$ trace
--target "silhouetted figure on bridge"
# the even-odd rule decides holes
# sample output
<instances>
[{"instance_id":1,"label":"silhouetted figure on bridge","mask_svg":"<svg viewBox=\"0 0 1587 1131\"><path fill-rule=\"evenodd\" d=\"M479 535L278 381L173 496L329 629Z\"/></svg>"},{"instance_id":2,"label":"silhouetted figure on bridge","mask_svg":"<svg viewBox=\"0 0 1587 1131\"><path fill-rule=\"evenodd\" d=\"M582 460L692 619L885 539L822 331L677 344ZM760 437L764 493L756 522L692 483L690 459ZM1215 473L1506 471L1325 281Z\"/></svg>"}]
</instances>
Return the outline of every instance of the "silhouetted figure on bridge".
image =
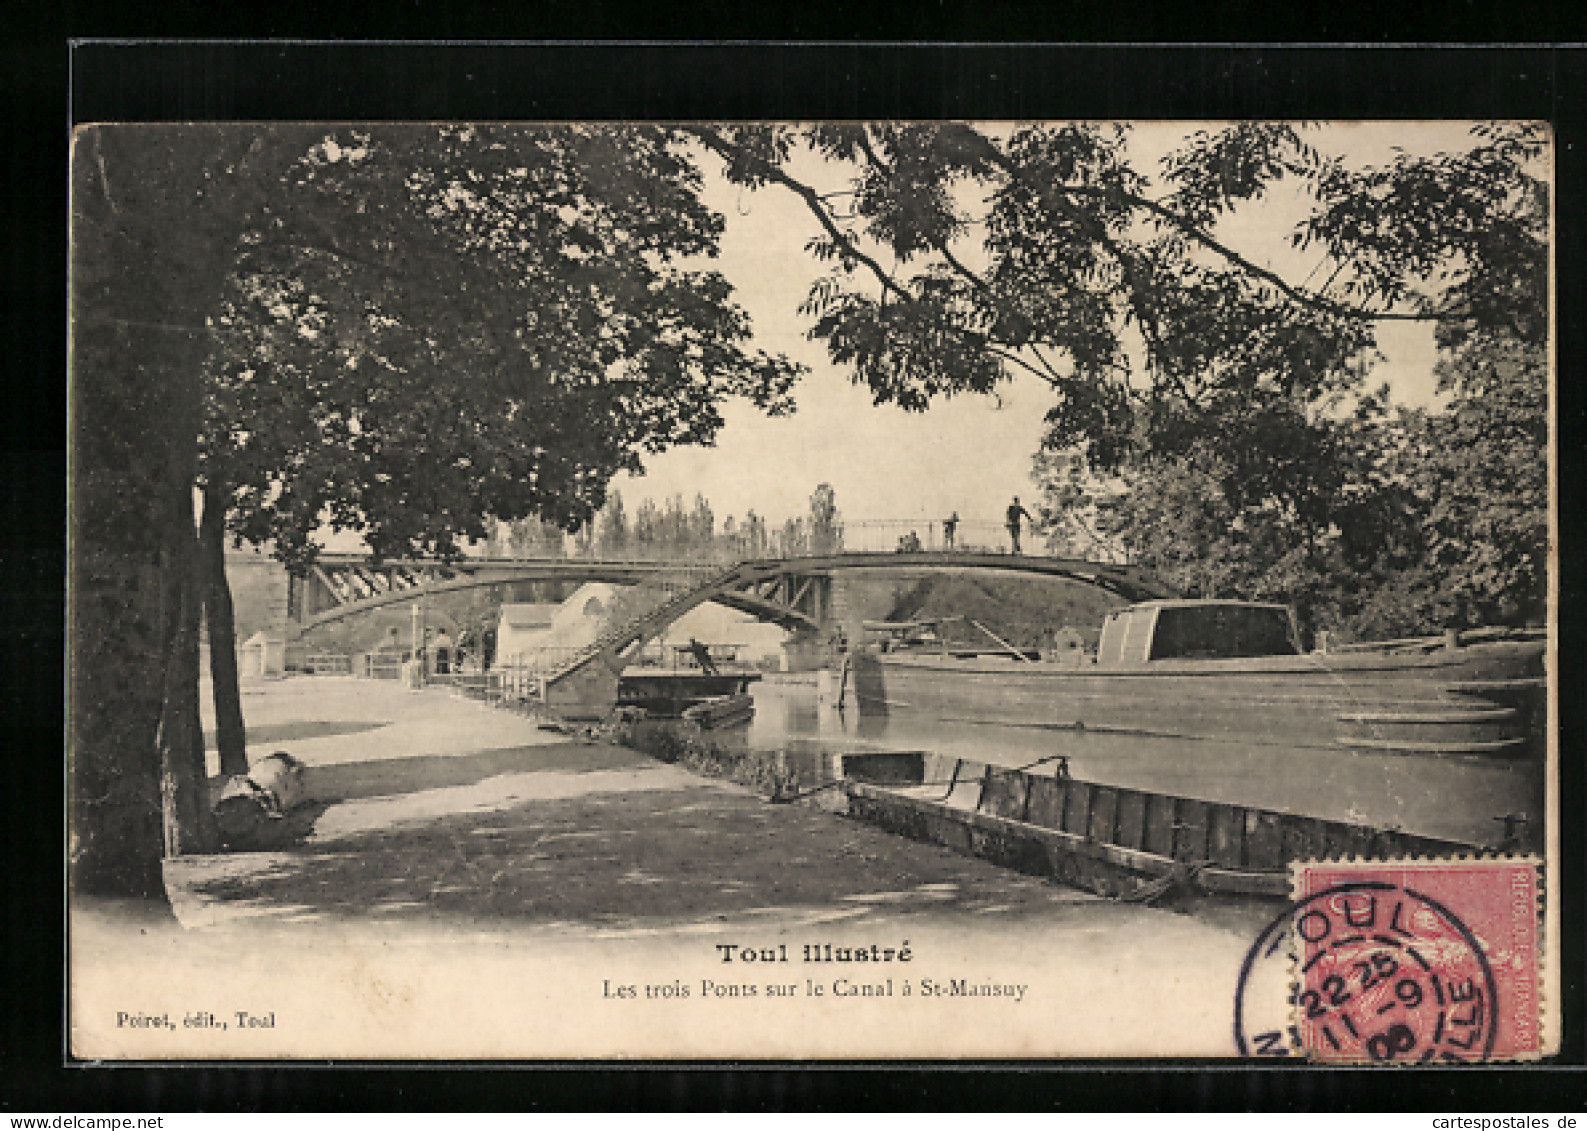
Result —
<instances>
[{"instance_id":1,"label":"silhouetted figure on bridge","mask_svg":"<svg viewBox=\"0 0 1587 1131\"><path fill-rule=\"evenodd\" d=\"M944 549L951 550L956 549L956 534L957 526L960 520L956 510L949 517L943 520Z\"/></svg>"},{"instance_id":2,"label":"silhouetted figure on bridge","mask_svg":"<svg viewBox=\"0 0 1587 1131\"><path fill-rule=\"evenodd\" d=\"M1027 522L1034 522L1032 517L1021 504L1018 496L1014 496L1012 501L1006 512L1006 527L1010 535L1013 554L1021 554L1021 525L1022 519Z\"/></svg>"},{"instance_id":3,"label":"silhouetted figure on bridge","mask_svg":"<svg viewBox=\"0 0 1587 1131\"><path fill-rule=\"evenodd\" d=\"M689 643L689 650L703 671L710 676L719 674L718 668L710 655L709 646L691 637Z\"/></svg>"}]
</instances>

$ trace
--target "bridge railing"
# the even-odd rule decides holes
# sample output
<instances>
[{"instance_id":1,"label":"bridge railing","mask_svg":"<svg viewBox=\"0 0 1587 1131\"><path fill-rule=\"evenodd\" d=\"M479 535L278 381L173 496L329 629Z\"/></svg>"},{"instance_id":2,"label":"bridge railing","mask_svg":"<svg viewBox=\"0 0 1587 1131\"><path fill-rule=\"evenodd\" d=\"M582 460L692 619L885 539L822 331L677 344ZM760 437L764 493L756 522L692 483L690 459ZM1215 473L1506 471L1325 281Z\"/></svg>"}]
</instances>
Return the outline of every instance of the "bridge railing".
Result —
<instances>
[{"instance_id":1,"label":"bridge railing","mask_svg":"<svg viewBox=\"0 0 1587 1131\"><path fill-rule=\"evenodd\" d=\"M959 520L950 541L944 518L914 518L846 520L835 534L814 537L807 531L788 532L778 528L760 531L753 537L720 535L710 545L678 546L572 546L562 553L471 553L452 567L436 566L444 575L485 563L599 562L608 566L632 565L689 567L697 575L702 568L728 566L746 560L816 556L845 552L895 552L916 546L923 551L1011 552L1011 538L1003 523L992 520ZM415 563L391 563L375 568L365 561L347 562L327 556L327 577L340 598L349 602L424 584L425 570ZM1086 545L1048 547L1047 535L1024 524L1020 551L1033 556L1078 557L1127 565L1110 548L1087 541Z\"/></svg>"},{"instance_id":2,"label":"bridge railing","mask_svg":"<svg viewBox=\"0 0 1587 1131\"><path fill-rule=\"evenodd\" d=\"M924 551L950 548L941 521L920 519L883 519L845 522L836 534L813 538L808 532L787 533L778 528L764 531L755 536L720 537L711 546L683 547L625 547L618 549L598 546L553 557L542 554L492 556L493 561L597 560L608 564L676 564L682 566L730 565L743 560L813 556L846 551L869 552L895 552L912 532L917 536ZM1011 549L1008 534L1003 525L992 522L960 522L954 546L961 549L997 552ZM1026 552L1043 552L1044 540L1026 528L1022 543Z\"/></svg>"},{"instance_id":3,"label":"bridge railing","mask_svg":"<svg viewBox=\"0 0 1587 1131\"><path fill-rule=\"evenodd\" d=\"M311 675L352 675L354 658L348 654L316 651L307 653L301 661L301 669Z\"/></svg>"},{"instance_id":4,"label":"bridge railing","mask_svg":"<svg viewBox=\"0 0 1587 1131\"><path fill-rule=\"evenodd\" d=\"M944 519L916 519L863 520L843 523L841 550L855 552L897 552L911 550L934 552L958 551L988 553L1007 553L1012 551L1012 540L1005 524L996 521L962 520L955 523L951 539ZM1026 523L1021 528L1021 552L1027 556L1082 557L1096 561L1112 561L1116 556L1102 547L1089 543L1084 546L1049 546L1047 536Z\"/></svg>"},{"instance_id":5,"label":"bridge railing","mask_svg":"<svg viewBox=\"0 0 1587 1131\"><path fill-rule=\"evenodd\" d=\"M531 649L504 657L498 657L491 669L501 671L515 671L534 674L542 674L560 666L584 650L584 646L557 646Z\"/></svg>"},{"instance_id":6,"label":"bridge railing","mask_svg":"<svg viewBox=\"0 0 1587 1131\"><path fill-rule=\"evenodd\" d=\"M489 672L492 697L512 700L540 698L547 679L588 652L590 645L579 647L564 646L539 648L498 659Z\"/></svg>"},{"instance_id":7,"label":"bridge railing","mask_svg":"<svg viewBox=\"0 0 1587 1131\"><path fill-rule=\"evenodd\" d=\"M560 678L609 650L621 650L632 640L642 641L655 634L654 630L667 624L675 613L681 613L698 600L698 594L724 582L736 572L736 566L730 565L697 584L668 586L649 594L642 603L613 611L600 635L588 645L555 669L550 678Z\"/></svg>"},{"instance_id":8,"label":"bridge railing","mask_svg":"<svg viewBox=\"0 0 1587 1131\"><path fill-rule=\"evenodd\" d=\"M494 553L471 553L460 561L462 565L478 561L499 562L525 561L538 563L560 561L571 563L594 560L607 564L665 565L670 564L701 567L730 564L748 556L738 541L720 540L712 545L683 547L663 546L626 546L619 548L606 546L572 547L561 553L534 552L517 554L507 550L498 550Z\"/></svg>"}]
</instances>

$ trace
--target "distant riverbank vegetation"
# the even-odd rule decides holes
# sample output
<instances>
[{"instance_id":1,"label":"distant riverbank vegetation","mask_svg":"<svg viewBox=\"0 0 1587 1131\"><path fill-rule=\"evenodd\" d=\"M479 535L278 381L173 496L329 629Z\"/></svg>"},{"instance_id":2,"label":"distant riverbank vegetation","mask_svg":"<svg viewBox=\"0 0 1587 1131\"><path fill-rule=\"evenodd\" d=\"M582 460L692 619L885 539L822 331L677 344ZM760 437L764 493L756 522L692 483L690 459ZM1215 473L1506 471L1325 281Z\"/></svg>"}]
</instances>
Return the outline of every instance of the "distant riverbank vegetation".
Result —
<instances>
[{"instance_id":1,"label":"distant riverbank vegetation","mask_svg":"<svg viewBox=\"0 0 1587 1131\"><path fill-rule=\"evenodd\" d=\"M627 557L733 561L748 558L784 557L837 552L844 548L843 522L831 484L821 483L811 493L807 515L791 517L776 526L750 508L742 518L728 515L720 523L707 497L698 491L688 506L681 495L672 495L660 506L648 498L642 500L630 516L620 491L611 491L600 511L571 534L555 524L534 517L501 524L485 538L485 550L489 555L556 556L571 554L619 559Z\"/></svg>"}]
</instances>

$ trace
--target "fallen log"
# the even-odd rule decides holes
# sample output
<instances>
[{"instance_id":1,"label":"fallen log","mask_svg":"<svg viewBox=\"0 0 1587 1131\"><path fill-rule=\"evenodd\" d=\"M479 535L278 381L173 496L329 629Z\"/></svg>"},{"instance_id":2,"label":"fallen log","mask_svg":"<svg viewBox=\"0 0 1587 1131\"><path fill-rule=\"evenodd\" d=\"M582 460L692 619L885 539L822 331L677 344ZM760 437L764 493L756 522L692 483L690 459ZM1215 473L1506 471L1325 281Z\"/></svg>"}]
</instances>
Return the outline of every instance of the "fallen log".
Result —
<instances>
[{"instance_id":1,"label":"fallen log","mask_svg":"<svg viewBox=\"0 0 1587 1131\"><path fill-rule=\"evenodd\" d=\"M286 751L277 751L255 763L250 768L248 776L262 788L275 796L278 807L284 813L299 806L308 799L304 781L304 764Z\"/></svg>"},{"instance_id":2,"label":"fallen log","mask_svg":"<svg viewBox=\"0 0 1587 1131\"><path fill-rule=\"evenodd\" d=\"M277 751L253 764L248 774L230 778L213 806L216 824L224 845L236 849L254 849L278 846L287 836L286 813L307 801L303 764L287 752Z\"/></svg>"}]
</instances>

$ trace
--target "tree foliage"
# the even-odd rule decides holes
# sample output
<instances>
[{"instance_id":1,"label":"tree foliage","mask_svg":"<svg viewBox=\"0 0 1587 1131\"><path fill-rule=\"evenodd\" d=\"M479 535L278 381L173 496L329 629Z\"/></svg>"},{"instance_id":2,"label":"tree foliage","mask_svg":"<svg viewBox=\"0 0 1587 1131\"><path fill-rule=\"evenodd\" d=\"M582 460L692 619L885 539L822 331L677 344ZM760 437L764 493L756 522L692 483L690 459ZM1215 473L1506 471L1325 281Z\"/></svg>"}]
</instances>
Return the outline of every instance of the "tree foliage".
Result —
<instances>
[{"instance_id":1,"label":"tree foliage","mask_svg":"<svg viewBox=\"0 0 1587 1131\"><path fill-rule=\"evenodd\" d=\"M1466 334L1440 365L1440 385L1453 396L1447 411L1427 417L1422 456L1407 472L1426 507L1422 521L1427 551L1422 599L1432 617L1449 624L1543 622L1549 554L1547 360L1543 348L1502 332Z\"/></svg>"},{"instance_id":2,"label":"tree foliage","mask_svg":"<svg viewBox=\"0 0 1587 1131\"><path fill-rule=\"evenodd\" d=\"M841 515L836 505L835 492L830 484L824 483L818 485L810 497L809 542L811 553L826 554L841 551L843 544L843 529Z\"/></svg>"},{"instance_id":3,"label":"tree foliage","mask_svg":"<svg viewBox=\"0 0 1587 1131\"><path fill-rule=\"evenodd\" d=\"M320 526L361 531L376 554L456 553L462 540L488 536L502 519L581 527L601 505L611 476L672 445L708 442L721 426L720 400L741 394L769 412L785 411L796 366L748 349L749 325L721 274L686 265L714 254L722 220L699 201L700 176L677 136L645 127L352 127L276 126L101 127L79 133L73 153L73 867L80 887L125 895L159 895L162 816L174 850L203 845L205 767L197 704L198 617L205 583L192 499L196 485L225 512L234 537L267 543L295 569L312 559Z\"/></svg>"},{"instance_id":4,"label":"tree foliage","mask_svg":"<svg viewBox=\"0 0 1587 1131\"><path fill-rule=\"evenodd\" d=\"M695 138L723 158L729 180L794 192L822 227L807 249L824 269L803 304L812 336L880 402L922 411L941 396L994 393L1017 371L1051 387L1040 470L1051 525L1067 543L1126 552L1194 593L1284 597L1314 608L1316 621L1376 629L1537 616L1544 574L1549 215L1546 128L1528 122L1478 125L1461 151L1395 157L1371 168L1319 151L1316 132L1288 123L1249 122L1194 132L1149 170L1134 157L1128 128L1084 123L1033 124L998 132L965 124L694 127ZM1372 386L1379 326L1409 319L1435 325L1447 405L1425 414L1396 412ZM1278 193L1302 212L1278 247L1249 250L1250 220ZM823 157L842 192L796 172L801 149ZM1271 266L1285 260L1311 265L1303 279Z\"/></svg>"},{"instance_id":5,"label":"tree foliage","mask_svg":"<svg viewBox=\"0 0 1587 1131\"><path fill-rule=\"evenodd\" d=\"M213 367L205 463L232 488L233 530L253 542L270 541L287 561L305 561L321 526L359 531L377 555L454 554L464 540L486 537L491 520L538 516L571 530L591 519L613 474L641 470L643 454L712 440L721 425L721 398L741 394L770 412L786 411L796 366L746 348L750 327L722 275L681 265L714 253L723 220L699 202L700 175L665 131L636 127L475 127L444 129L387 126L336 130L294 163L240 245L237 271L218 319L225 345Z\"/></svg>"},{"instance_id":6,"label":"tree foliage","mask_svg":"<svg viewBox=\"0 0 1587 1131\"><path fill-rule=\"evenodd\" d=\"M691 505L686 506L682 494L673 494L660 507L650 498L641 500L630 521L622 494L613 490L597 517L590 552L608 557L634 556L639 558L728 560L743 557L792 556L833 552L842 548L842 522L830 484L820 484L810 496L810 515L789 517L775 530L751 510L742 523L729 515L718 529L713 507L703 493L697 492Z\"/></svg>"}]
</instances>

